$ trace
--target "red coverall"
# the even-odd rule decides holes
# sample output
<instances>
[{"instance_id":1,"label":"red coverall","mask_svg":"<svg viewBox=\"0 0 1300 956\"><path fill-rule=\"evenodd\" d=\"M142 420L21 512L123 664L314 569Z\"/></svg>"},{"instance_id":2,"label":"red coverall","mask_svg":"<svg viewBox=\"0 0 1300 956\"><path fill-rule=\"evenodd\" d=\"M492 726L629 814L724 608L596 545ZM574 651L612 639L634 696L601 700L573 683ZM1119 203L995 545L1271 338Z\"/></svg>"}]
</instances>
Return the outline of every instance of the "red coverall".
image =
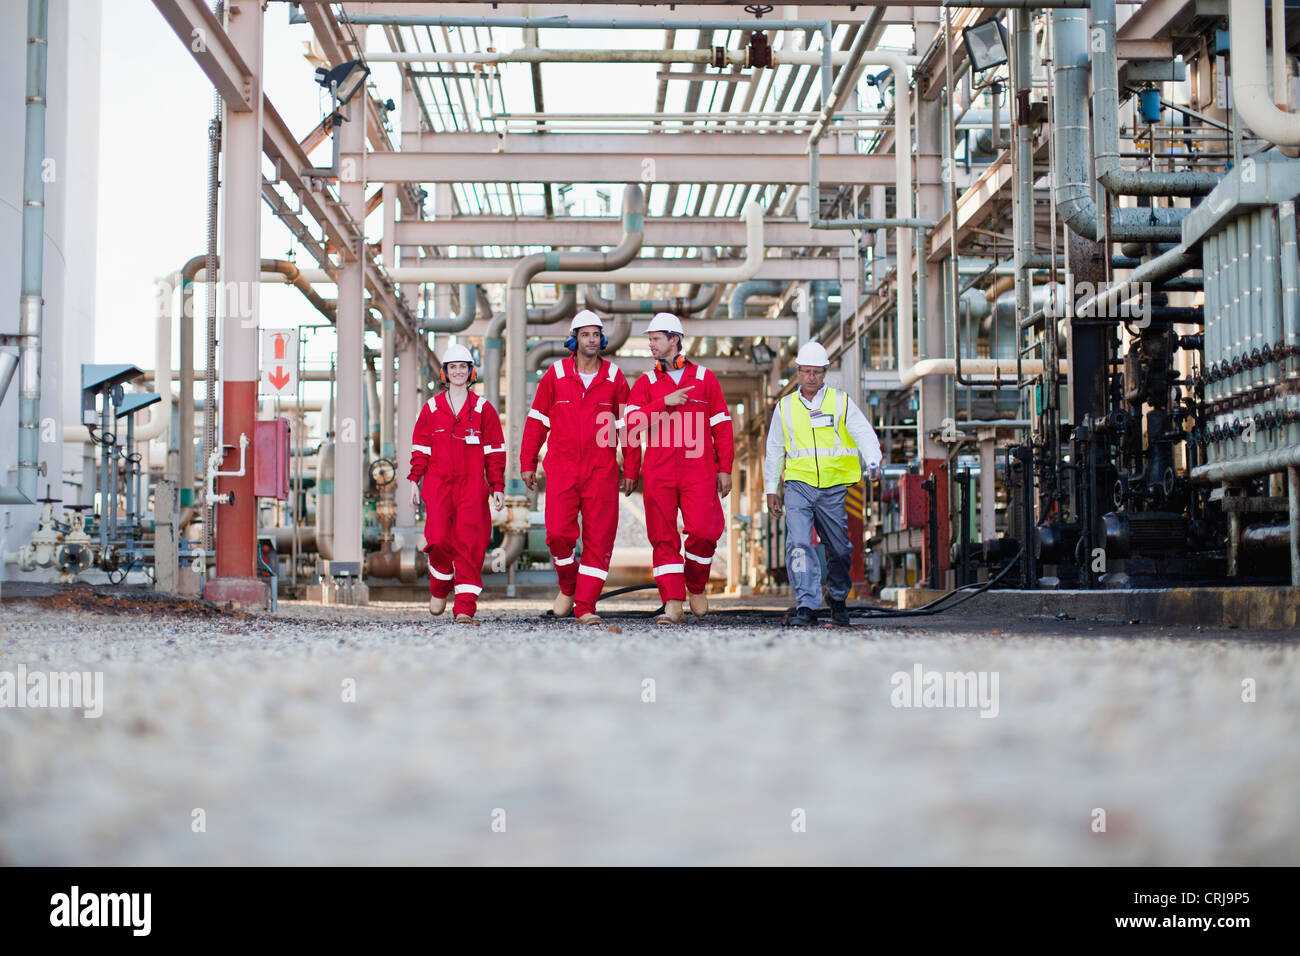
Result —
<instances>
[{"instance_id":1,"label":"red coverall","mask_svg":"<svg viewBox=\"0 0 1300 956\"><path fill-rule=\"evenodd\" d=\"M687 360L679 385L669 374L653 370L640 377L631 391L625 417L627 431L624 476L634 481L643 475L646 524L653 551L653 571L662 601L685 600L685 590L698 594L705 590L716 545L726 525L717 489L717 474L732 472L734 444L731 418L718 379L705 368ZM693 386L684 405L665 407L665 395L687 386ZM680 508L686 537L684 563L676 519Z\"/></svg>"},{"instance_id":2,"label":"red coverall","mask_svg":"<svg viewBox=\"0 0 1300 956\"><path fill-rule=\"evenodd\" d=\"M617 460L622 410L628 401L629 387L618 366L603 360L589 387L585 388L571 356L554 363L541 378L524 429L520 452L521 472L534 472L542 443L547 442L545 522L547 546L551 552L561 592L574 598L575 617L592 614L608 573L618 522L619 470ZM581 514L582 553L580 565L575 554Z\"/></svg>"},{"instance_id":3,"label":"red coverall","mask_svg":"<svg viewBox=\"0 0 1300 956\"><path fill-rule=\"evenodd\" d=\"M421 410L413 432L409 480L422 483L421 496L426 509L425 538L430 570L430 590L433 597L446 598L455 582L454 615L474 615L482 585L481 566L492 534L488 494L504 490L505 443L498 414L492 405L470 391L458 415L453 413L445 390L427 402Z\"/></svg>"}]
</instances>

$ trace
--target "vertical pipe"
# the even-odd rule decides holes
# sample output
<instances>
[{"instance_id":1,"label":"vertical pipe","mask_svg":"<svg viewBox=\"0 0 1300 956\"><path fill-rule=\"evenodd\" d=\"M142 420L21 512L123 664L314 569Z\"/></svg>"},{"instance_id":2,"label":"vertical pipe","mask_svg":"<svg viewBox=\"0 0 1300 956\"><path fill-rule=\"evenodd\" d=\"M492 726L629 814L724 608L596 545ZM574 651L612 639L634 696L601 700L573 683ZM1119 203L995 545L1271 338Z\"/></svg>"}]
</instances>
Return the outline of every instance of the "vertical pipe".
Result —
<instances>
[{"instance_id":1,"label":"vertical pipe","mask_svg":"<svg viewBox=\"0 0 1300 956\"><path fill-rule=\"evenodd\" d=\"M1291 574L1292 585L1300 588L1300 467L1292 466L1287 469L1288 481L1288 504Z\"/></svg>"},{"instance_id":2,"label":"vertical pipe","mask_svg":"<svg viewBox=\"0 0 1300 956\"><path fill-rule=\"evenodd\" d=\"M1293 200L1279 204L1279 212L1281 295L1282 338L1289 351L1282 368L1282 375L1286 378L1293 378L1300 365L1300 358L1294 350L1300 347L1300 261L1297 257L1295 206ZM1285 426L1286 444L1296 444L1300 439L1300 425L1293 423ZM1300 396L1292 395L1285 399L1291 410L1300 410Z\"/></svg>"},{"instance_id":3,"label":"vertical pipe","mask_svg":"<svg viewBox=\"0 0 1300 956\"><path fill-rule=\"evenodd\" d=\"M365 400L363 339L364 331L364 240L359 238L338 275L337 330L337 396L335 406L333 528L333 557L330 570L359 576L362 558L363 445L366 439L362 427ZM358 225L365 220L365 192L364 155L367 110L359 99L352 107L352 119L334 134L340 137L340 151L357 157L354 179L340 182L340 196L348 215Z\"/></svg>"},{"instance_id":4,"label":"vertical pipe","mask_svg":"<svg viewBox=\"0 0 1300 956\"><path fill-rule=\"evenodd\" d=\"M205 367L204 422L202 456L205 472L216 444L216 374L218 250L218 208L220 161L223 131L223 102L220 92L213 88L214 111L209 126L209 153L207 195L206 273L205 296ZM206 577L207 555L215 545L214 507L205 498L202 503L202 541L201 564ZM216 19L223 22L224 0L218 0L215 9Z\"/></svg>"},{"instance_id":5,"label":"vertical pipe","mask_svg":"<svg viewBox=\"0 0 1300 956\"><path fill-rule=\"evenodd\" d=\"M181 509L193 506L195 469L194 452L194 371L193 280L180 273L176 273L181 290L181 312L179 338L179 379L180 387L178 439L178 479L177 486L178 504Z\"/></svg>"},{"instance_id":6,"label":"vertical pipe","mask_svg":"<svg viewBox=\"0 0 1300 956\"><path fill-rule=\"evenodd\" d=\"M397 431L395 449L408 449L420 406L419 392L418 342L412 338L403 338L398 354L397 383ZM408 494L397 492L397 527L409 527L415 524L415 507ZM400 455L394 459L399 477L405 477L407 463ZM400 482L399 487L405 488L405 484Z\"/></svg>"},{"instance_id":7,"label":"vertical pipe","mask_svg":"<svg viewBox=\"0 0 1300 956\"><path fill-rule=\"evenodd\" d=\"M239 468L241 436L247 440L243 475L218 477L216 492L229 497L216 507L216 578L205 586L204 593L210 600L265 607L269 589L258 579L256 535L257 512L253 481L256 449L253 440L257 411L259 314L261 267L260 241L263 120L262 74L264 10L255 0L230 2L229 36L251 71L251 111L226 114L224 121L224 183L226 190L221 268L222 288L227 292L221 332L221 445L229 446L218 460L221 471L235 471Z\"/></svg>"},{"instance_id":8,"label":"vertical pipe","mask_svg":"<svg viewBox=\"0 0 1300 956\"><path fill-rule=\"evenodd\" d=\"M986 553L996 535L996 486L995 463L996 433L992 430L979 432L980 488L980 536L985 548Z\"/></svg>"},{"instance_id":9,"label":"vertical pipe","mask_svg":"<svg viewBox=\"0 0 1300 956\"><path fill-rule=\"evenodd\" d=\"M39 448L38 433L41 390L40 386L44 220L44 180L42 174L45 157L48 0L29 0L27 17L26 92L19 334L20 338L18 462L18 492L30 502L36 501Z\"/></svg>"},{"instance_id":10,"label":"vertical pipe","mask_svg":"<svg viewBox=\"0 0 1300 956\"><path fill-rule=\"evenodd\" d=\"M1018 330L1020 321L1032 314L1032 277L1028 271L1028 263L1034 249L1034 222L1031 127L1027 118L1019 114L1032 89L1032 41L1030 11L1019 9L1013 12L1014 35L1013 40L1012 77L1015 93L1015 105L1012 112L1014 153L1013 234L1014 273L1017 321L1012 327ZM1083 18L1076 11L1071 14L1053 12L1050 26L1056 43L1056 32L1068 21L1071 27L1083 29L1078 22ZM1020 353L1020 334L1016 331L1016 355ZM1061 64L1056 63L1053 68L1061 69ZM1062 105L1053 103L1059 110Z\"/></svg>"},{"instance_id":11,"label":"vertical pipe","mask_svg":"<svg viewBox=\"0 0 1300 956\"><path fill-rule=\"evenodd\" d=\"M392 460L395 454L394 431L394 412L395 392L394 369L396 329L395 321L390 315L384 314L382 332L380 382L380 456Z\"/></svg>"}]
</instances>

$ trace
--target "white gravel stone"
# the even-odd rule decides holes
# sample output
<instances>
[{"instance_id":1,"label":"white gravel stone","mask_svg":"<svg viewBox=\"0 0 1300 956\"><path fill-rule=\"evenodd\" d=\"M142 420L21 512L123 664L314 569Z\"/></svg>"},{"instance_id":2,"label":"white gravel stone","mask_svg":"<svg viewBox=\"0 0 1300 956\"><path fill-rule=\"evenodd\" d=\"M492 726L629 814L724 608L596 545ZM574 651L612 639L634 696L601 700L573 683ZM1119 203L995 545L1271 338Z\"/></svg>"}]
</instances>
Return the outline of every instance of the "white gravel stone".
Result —
<instances>
[{"instance_id":1,"label":"white gravel stone","mask_svg":"<svg viewBox=\"0 0 1300 956\"><path fill-rule=\"evenodd\" d=\"M550 602L488 602L479 627L459 626L411 604L336 609L283 601L278 615L199 617L149 611L107 614L12 604L0 611L0 670L102 670L105 708L99 720L71 710L0 708L0 864L390 864L419 863L1296 865L1300 856L1300 654L1288 635L1065 622L984 622L960 616L864 623L847 630L783 631L776 622L717 619L673 628L620 619L621 634L535 618ZM983 719L976 708L895 708L891 676L919 664L927 671L998 672L998 716ZM1256 702L1241 701L1245 677L1256 681ZM1106 832L1092 830L1095 809L1105 810ZM191 829L195 809L206 814L206 832ZM796 809L806 814L806 833L791 829ZM644 680L653 678L656 700L642 702ZM498 810L505 811L506 832L491 829ZM355 681L355 703L343 700L346 681Z\"/></svg>"}]
</instances>

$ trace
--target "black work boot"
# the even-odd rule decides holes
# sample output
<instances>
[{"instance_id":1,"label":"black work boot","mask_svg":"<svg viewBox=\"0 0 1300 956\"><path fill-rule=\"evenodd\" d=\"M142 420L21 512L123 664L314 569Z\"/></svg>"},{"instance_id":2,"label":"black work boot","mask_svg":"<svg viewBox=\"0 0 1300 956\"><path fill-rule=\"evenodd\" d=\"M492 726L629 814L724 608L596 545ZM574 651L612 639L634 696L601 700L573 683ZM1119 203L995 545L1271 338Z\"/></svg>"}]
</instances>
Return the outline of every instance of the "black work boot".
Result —
<instances>
[{"instance_id":1,"label":"black work boot","mask_svg":"<svg viewBox=\"0 0 1300 956\"><path fill-rule=\"evenodd\" d=\"M816 623L816 611L803 606L799 606L789 622L791 626L814 626Z\"/></svg>"},{"instance_id":2,"label":"black work boot","mask_svg":"<svg viewBox=\"0 0 1300 956\"><path fill-rule=\"evenodd\" d=\"M837 600L828 598L831 611L831 616L834 623L841 626L850 626L850 616L844 600Z\"/></svg>"}]
</instances>

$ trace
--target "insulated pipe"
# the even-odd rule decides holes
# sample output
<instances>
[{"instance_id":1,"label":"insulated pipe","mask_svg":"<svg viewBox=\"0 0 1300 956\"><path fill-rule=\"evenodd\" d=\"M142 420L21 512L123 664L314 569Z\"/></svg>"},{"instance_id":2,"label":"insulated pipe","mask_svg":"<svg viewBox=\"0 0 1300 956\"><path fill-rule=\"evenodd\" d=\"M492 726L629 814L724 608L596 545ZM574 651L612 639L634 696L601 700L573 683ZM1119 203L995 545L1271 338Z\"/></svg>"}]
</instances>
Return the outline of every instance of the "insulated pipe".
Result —
<instances>
[{"instance_id":1,"label":"insulated pipe","mask_svg":"<svg viewBox=\"0 0 1300 956\"><path fill-rule=\"evenodd\" d=\"M587 308L610 314L653 314L659 312L670 312L679 316L695 314L706 309L714 299L721 287L717 284L701 284L693 297L674 297L659 299L634 299L619 297L611 300L602 297L596 286L588 285L584 291L584 301ZM710 264L716 260L716 254L712 246L701 249L700 260Z\"/></svg>"},{"instance_id":2,"label":"insulated pipe","mask_svg":"<svg viewBox=\"0 0 1300 956\"><path fill-rule=\"evenodd\" d=\"M927 229L933 222L913 220L913 209L910 96L907 59L897 54L866 51L870 31L859 31L850 50L848 63L839 72L833 88L825 95L822 115L809 135L808 144L810 161L809 208L809 225L813 228L863 228L896 227L896 262L898 370L905 380L912 368L914 359L914 315L912 268L912 227ZM894 93L894 144L896 168L896 218L892 220L853 220L822 221L819 207L818 144L839 104L855 84L855 74L861 64L885 65L891 68Z\"/></svg>"},{"instance_id":3,"label":"insulated pipe","mask_svg":"<svg viewBox=\"0 0 1300 956\"><path fill-rule=\"evenodd\" d=\"M500 383L504 344L503 334L506 326L506 312L501 312L492 316L484 335L483 369L484 397L495 409L501 410ZM566 285L555 303L547 307L528 310L528 324L545 327L571 318L576 305L576 286Z\"/></svg>"},{"instance_id":4,"label":"insulated pipe","mask_svg":"<svg viewBox=\"0 0 1300 956\"><path fill-rule=\"evenodd\" d=\"M334 442L327 440L320 444L316 481L316 550L321 558L327 561L333 560L334 524L333 494L334 490Z\"/></svg>"},{"instance_id":5,"label":"insulated pipe","mask_svg":"<svg viewBox=\"0 0 1300 956\"><path fill-rule=\"evenodd\" d=\"M29 0L27 16L26 89L19 336L20 344L18 454L18 484L16 496L12 489L3 492L3 503L32 503L36 501L39 450L38 429L40 420L44 217L44 179L42 175L45 158L48 0Z\"/></svg>"},{"instance_id":6,"label":"insulated pipe","mask_svg":"<svg viewBox=\"0 0 1300 956\"><path fill-rule=\"evenodd\" d=\"M455 317L427 317L420 320L419 327L422 332L451 333L458 333L465 330L474 320L478 305L478 286L472 283L465 283L460 285L460 311Z\"/></svg>"},{"instance_id":7,"label":"insulated pipe","mask_svg":"<svg viewBox=\"0 0 1300 956\"><path fill-rule=\"evenodd\" d=\"M733 319L743 318L745 314L745 304L748 299L754 296L779 296L785 290L788 280L760 279L752 279L744 282L737 284L733 290L729 305L729 317Z\"/></svg>"},{"instance_id":8,"label":"insulated pipe","mask_svg":"<svg viewBox=\"0 0 1300 956\"><path fill-rule=\"evenodd\" d=\"M623 201L623 222L625 234L618 246L611 250L599 252L554 252L534 254L518 260L511 271L506 296L506 327L508 395L506 406L507 427L505 436L508 448L517 448L522 436L526 395L527 312L525 295L528 285L546 270L578 269L595 266L597 278L604 273L611 274L634 258L642 245L645 201L641 187L635 183L625 186ZM506 494L518 500L523 499L524 489L517 456L508 454L506 466ZM761 225L761 207L751 203L751 208L758 210L758 220ZM568 281L593 281L585 279Z\"/></svg>"},{"instance_id":9,"label":"insulated pipe","mask_svg":"<svg viewBox=\"0 0 1300 956\"><path fill-rule=\"evenodd\" d=\"M396 331L394 319L385 313L387 309L379 309L382 317L380 383L380 443L379 456L395 461L394 421L396 384L395 377Z\"/></svg>"},{"instance_id":10,"label":"insulated pipe","mask_svg":"<svg viewBox=\"0 0 1300 956\"><path fill-rule=\"evenodd\" d=\"M747 241L745 262L736 266L683 267L675 265L659 265L651 267L627 267L614 269L607 273L596 271L566 271L557 266L545 266L545 271L531 277L531 281L556 284L640 283L733 283L751 279L762 266L765 254L763 208L758 202L749 202L744 211ZM504 260L502 266L457 266L453 265L398 267L388 270L389 277L396 283L448 282L505 283L510 282L515 263L523 260ZM586 253L551 253L536 255L572 256Z\"/></svg>"},{"instance_id":11,"label":"insulated pipe","mask_svg":"<svg viewBox=\"0 0 1300 956\"><path fill-rule=\"evenodd\" d=\"M1088 22L1086 14L1080 11L1058 12L1050 13L1053 39L1053 151L1055 166L1054 195L1058 211L1073 233L1094 241L1098 240L1098 210L1093 194L1089 163L1089 129L1087 111L1089 84ZM1119 208L1111 210L1111 240L1176 241L1181 240L1181 222L1189 209Z\"/></svg>"},{"instance_id":12,"label":"insulated pipe","mask_svg":"<svg viewBox=\"0 0 1300 956\"><path fill-rule=\"evenodd\" d=\"M1095 169L1097 179L1111 194L1153 196L1193 196L1208 194L1221 180L1220 173L1187 171L1167 172L1125 170L1121 168L1119 144L1119 104L1115 0L1091 0L1091 38ZM1234 75L1237 61L1234 56Z\"/></svg>"},{"instance_id":13,"label":"insulated pipe","mask_svg":"<svg viewBox=\"0 0 1300 956\"><path fill-rule=\"evenodd\" d=\"M1198 266L1200 261L1197 255L1186 251L1181 245L1137 267L1129 278L1086 300L1077 307L1075 315L1080 318L1086 318L1099 313L1104 316L1114 314L1120 304L1126 301L1141 290L1137 287L1144 283L1156 283L1165 278Z\"/></svg>"},{"instance_id":14,"label":"insulated pipe","mask_svg":"<svg viewBox=\"0 0 1300 956\"><path fill-rule=\"evenodd\" d=\"M544 63L661 64L694 63L712 66L716 64L713 49L565 49L524 46L508 52L435 53L414 51L368 53L365 58L368 63L467 63L471 64ZM793 51L772 49L772 69L784 65L796 66L821 65L822 57L818 51ZM724 51L727 66L750 67L747 49ZM844 53L832 53L832 62L838 65L846 60Z\"/></svg>"},{"instance_id":15,"label":"insulated pipe","mask_svg":"<svg viewBox=\"0 0 1300 956\"><path fill-rule=\"evenodd\" d=\"M536 372L544 361L565 357L570 354L562 341L550 340L536 342L528 348L525 364L528 372Z\"/></svg>"},{"instance_id":16,"label":"insulated pipe","mask_svg":"<svg viewBox=\"0 0 1300 956\"><path fill-rule=\"evenodd\" d=\"M1266 66L1265 48L1264 0L1230 0L1230 44L1233 104L1243 122L1260 137L1279 146L1300 146L1300 114L1279 108L1269 94ZM1285 54L1285 42L1274 37L1274 55ZM1283 90L1275 90L1274 95L1280 99L1285 95Z\"/></svg>"}]
</instances>

